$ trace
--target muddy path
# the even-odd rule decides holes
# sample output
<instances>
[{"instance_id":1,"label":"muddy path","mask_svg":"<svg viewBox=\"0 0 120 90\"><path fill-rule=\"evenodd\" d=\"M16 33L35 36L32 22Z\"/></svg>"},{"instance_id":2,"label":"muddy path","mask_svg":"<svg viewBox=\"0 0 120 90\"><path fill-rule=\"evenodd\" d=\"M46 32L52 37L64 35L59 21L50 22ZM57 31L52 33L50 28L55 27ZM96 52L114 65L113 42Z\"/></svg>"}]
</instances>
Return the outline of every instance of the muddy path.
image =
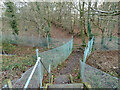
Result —
<instances>
[{"instance_id":1,"label":"muddy path","mask_svg":"<svg viewBox=\"0 0 120 90\"><path fill-rule=\"evenodd\" d=\"M73 37L73 50L69 57L64 61L66 62L64 62L59 66L58 66L56 70L52 71L52 74L53 72L55 78L54 79L54 84L57 83L57 84L64 83L69 83L69 80L65 77L68 76L71 74L73 77L75 82L75 79L77 79L76 77L78 76L79 68L79 64L80 62L79 61L81 57L82 59L84 50L79 47L82 43L82 41L81 37ZM51 31L51 36L54 38L71 38L72 36L72 34L70 34L66 31L64 31L64 30L60 28L56 28L55 26L52 26ZM76 49L75 45L77 45L78 43L78 47Z\"/></svg>"},{"instance_id":2,"label":"muddy path","mask_svg":"<svg viewBox=\"0 0 120 90\"><path fill-rule=\"evenodd\" d=\"M64 60L66 61L62 63L61 66L60 70L59 70L55 72L53 73L55 73L54 84L57 84L55 83L60 84L65 83L69 83L68 79L64 80L61 78L64 78L66 75L68 78L71 73L72 77L74 77L74 79L77 78L79 71L79 66L80 60L79 62L80 58L84 57L83 56L83 51L82 50L80 51L76 51L74 50L71 54L67 59L68 60ZM64 77L61 77L62 76Z\"/></svg>"}]
</instances>

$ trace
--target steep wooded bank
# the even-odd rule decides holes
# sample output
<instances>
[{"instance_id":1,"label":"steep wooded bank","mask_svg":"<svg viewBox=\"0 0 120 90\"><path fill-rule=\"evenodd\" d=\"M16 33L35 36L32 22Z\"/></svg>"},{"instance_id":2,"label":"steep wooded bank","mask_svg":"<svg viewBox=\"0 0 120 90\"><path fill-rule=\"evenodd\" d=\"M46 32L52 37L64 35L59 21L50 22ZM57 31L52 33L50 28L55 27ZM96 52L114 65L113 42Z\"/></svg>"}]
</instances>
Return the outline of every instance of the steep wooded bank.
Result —
<instances>
[{"instance_id":1,"label":"steep wooded bank","mask_svg":"<svg viewBox=\"0 0 120 90\"><path fill-rule=\"evenodd\" d=\"M50 30L51 32L51 24L53 24L57 27L60 27L72 34L83 37L82 38L82 42L84 46L86 43L85 38L87 35L90 40L92 36L96 36L98 35L102 36L101 44L105 43L104 42L104 37L106 36L111 38L112 36L117 35L118 20L118 16L120 13L119 9L118 8L118 3L116 2L104 2L100 4L100 2L85 2L79 1L81 2L56 2L52 3L46 2L15 2L17 3L9 2L3 4L6 6L3 10L4 10L2 19L3 23L3 26L2 31L8 33L10 32L14 34L15 35L26 35L22 33L28 33L30 32L34 35L40 37L51 37ZM39 34L34 34L37 33Z\"/></svg>"}]
</instances>

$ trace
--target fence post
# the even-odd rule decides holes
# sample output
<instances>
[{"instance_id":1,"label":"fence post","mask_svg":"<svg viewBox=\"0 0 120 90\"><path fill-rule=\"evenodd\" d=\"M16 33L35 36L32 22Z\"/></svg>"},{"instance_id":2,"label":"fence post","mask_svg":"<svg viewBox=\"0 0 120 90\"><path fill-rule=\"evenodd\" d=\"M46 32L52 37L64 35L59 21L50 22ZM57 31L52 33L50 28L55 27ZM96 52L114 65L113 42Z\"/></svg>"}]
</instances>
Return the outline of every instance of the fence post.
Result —
<instances>
[{"instance_id":1,"label":"fence post","mask_svg":"<svg viewBox=\"0 0 120 90\"><path fill-rule=\"evenodd\" d=\"M49 50L49 38L47 34L47 46Z\"/></svg>"},{"instance_id":2,"label":"fence post","mask_svg":"<svg viewBox=\"0 0 120 90\"><path fill-rule=\"evenodd\" d=\"M35 46L34 43L34 38L32 33L32 40L33 48Z\"/></svg>"},{"instance_id":3,"label":"fence post","mask_svg":"<svg viewBox=\"0 0 120 90\"><path fill-rule=\"evenodd\" d=\"M97 39L93 37L93 46L92 50L94 51L95 49L95 39Z\"/></svg>"},{"instance_id":4,"label":"fence post","mask_svg":"<svg viewBox=\"0 0 120 90\"><path fill-rule=\"evenodd\" d=\"M42 88L42 68L40 60L39 61L39 66L38 70L40 77L39 75L40 81L40 88ZM37 59L39 58L38 55L38 49L36 49L36 53Z\"/></svg>"},{"instance_id":5,"label":"fence post","mask_svg":"<svg viewBox=\"0 0 120 90\"><path fill-rule=\"evenodd\" d=\"M8 84L9 89L10 87L10 90L12 90L12 84L10 79L9 78L7 82Z\"/></svg>"},{"instance_id":6,"label":"fence post","mask_svg":"<svg viewBox=\"0 0 120 90\"><path fill-rule=\"evenodd\" d=\"M38 60L38 49L36 49L36 54Z\"/></svg>"},{"instance_id":7,"label":"fence post","mask_svg":"<svg viewBox=\"0 0 120 90\"><path fill-rule=\"evenodd\" d=\"M82 81L83 83L84 81L84 73L85 67L85 63L80 60L80 73Z\"/></svg>"},{"instance_id":8,"label":"fence post","mask_svg":"<svg viewBox=\"0 0 120 90\"><path fill-rule=\"evenodd\" d=\"M49 64L49 83L51 83L51 64Z\"/></svg>"},{"instance_id":9,"label":"fence post","mask_svg":"<svg viewBox=\"0 0 120 90\"><path fill-rule=\"evenodd\" d=\"M90 54L91 46L91 42L92 38L89 42L88 40L88 48L87 46L88 50L88 57Z\"/></svg>"},{"instance_id":10,"label":"fence post","mask_svg":"<svg viewBox=\"0 0 120 90\"><path fill-rule=\"evenodd\" d=\"M40 75L39 73L40 77L39 75L40 79L40 88L42 88L42 66L40 60L39 62L39 70L38 68Z\"/></svg>"},{"instance_id":11,"label":"fence post","mask_svg":"<svg viewBox=\"0 0 120 90\"><path fill-rule=\"evenodd\" d=\"M71 48L71 52L73 48L73 37L72 35L72 39Z\"/></svg>"}]
</instances>

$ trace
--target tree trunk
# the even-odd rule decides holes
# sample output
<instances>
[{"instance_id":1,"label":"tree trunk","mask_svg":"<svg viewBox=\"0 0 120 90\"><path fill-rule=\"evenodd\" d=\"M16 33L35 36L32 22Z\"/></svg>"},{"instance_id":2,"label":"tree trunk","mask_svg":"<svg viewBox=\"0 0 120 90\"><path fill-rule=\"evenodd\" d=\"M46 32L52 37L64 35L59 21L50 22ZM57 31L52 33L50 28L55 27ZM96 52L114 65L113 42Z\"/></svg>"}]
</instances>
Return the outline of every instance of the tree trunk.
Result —
<instances>
[{"instance_id":1,"label":"tree trunk","mask_svg":"<svg viewBox=\"0 0 120 90\"><path fill-rule=\"evenodd\" d=\"M83 29L83 18L84 6L84 1L83 3L83 7L81 9L81 3L79 1L80 14L80 27L82 39L82 43L85 47L86 46L84 34Z\"/></svg>"},{"instance_id":2,"label":"tree trunk","mask_svg":"<svg viewBox=\"0 0 120 90\"><path fill-rule=\"evenodd\" d=\"M90 41L92 38L91 28L90 21L90 10L91 2L89 2L88 6L88 10L87 23L87 27L89 39Z\"/></svg>"}]
</instances>

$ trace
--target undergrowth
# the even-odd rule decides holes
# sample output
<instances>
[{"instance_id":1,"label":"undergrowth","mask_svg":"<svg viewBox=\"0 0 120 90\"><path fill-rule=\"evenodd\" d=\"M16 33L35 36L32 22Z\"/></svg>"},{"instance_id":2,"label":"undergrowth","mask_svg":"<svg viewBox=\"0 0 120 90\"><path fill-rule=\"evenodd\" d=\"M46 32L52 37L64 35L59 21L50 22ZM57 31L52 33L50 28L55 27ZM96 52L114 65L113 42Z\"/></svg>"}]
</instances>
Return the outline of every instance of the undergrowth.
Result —
<instances>
[{"instance_id":1,"label":"undergrowth","mask_svg":"<svg viewBox=\"0 0 120 90\"><path fill-rule=\"evenodd\" d=\"M3 62L2 60L2 71L11 70L13 71L17 69L22 72L23 72L28 68L26 67L30 67L34 65L36 61L35 58L31 57L27 56L29 57L25 56L27 57L19 57L15 55L13 56L4 56L3 54L2 58Z\"/></svg>"},{"instance_id":2,"label":"undergrowth","mask_svg":"<svg viewBox=\"0 0 120 90\"><path fill-rule=\"evenodd\" d=\"M2 44L2 50L3 50L7 53L9 53L9 51L12 51L16 49L18 47L16 46L11 44L7 41L4 41Z\"/></svg>"},{"instance_id":3,"label":"undergrowth","mask_svg":"<svg viewBox=\"0 0 120 90\"><path fill-rule=\"evenodd\" d=\"M2 58L2 69L1 67L2 73L6 73L7 74L3 75L5 77L2 77L2 81L3 85L8 82L5 81L8 79L12 79L10 80L15 79L14 74L16 77L16 75L20 78L22 73L23 73L35 64L36 60L33 56L31 57L32 56L20 57L15 55L13 56L7 56L3 55Z\"/></svg>"}]
</instances>

